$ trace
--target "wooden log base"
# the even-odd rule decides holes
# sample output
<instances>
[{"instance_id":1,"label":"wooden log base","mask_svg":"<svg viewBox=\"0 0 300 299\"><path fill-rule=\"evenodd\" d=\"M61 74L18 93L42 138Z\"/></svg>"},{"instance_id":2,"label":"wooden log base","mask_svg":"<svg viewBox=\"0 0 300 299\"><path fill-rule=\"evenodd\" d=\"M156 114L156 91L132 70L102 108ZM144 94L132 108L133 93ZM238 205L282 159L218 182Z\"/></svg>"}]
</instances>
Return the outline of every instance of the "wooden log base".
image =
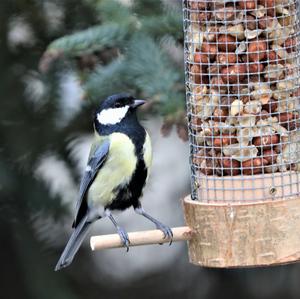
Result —
<instances>
[{"instance_id":1,"label":"wooden log base","mask_svg":"<svg viewBox=\"0 0 300 299\"><path fill-rule=\"evenodd\" d=\"M222 268L252 267L263 266L267 266L291 263L300 260L300 198L296 198L250 203L204 203L197 201L192 201L190 197L186 197L183 202L186 224L194 231L193 238L188 241L190 263L200 266Z\"/></svg>"}]
</instances>

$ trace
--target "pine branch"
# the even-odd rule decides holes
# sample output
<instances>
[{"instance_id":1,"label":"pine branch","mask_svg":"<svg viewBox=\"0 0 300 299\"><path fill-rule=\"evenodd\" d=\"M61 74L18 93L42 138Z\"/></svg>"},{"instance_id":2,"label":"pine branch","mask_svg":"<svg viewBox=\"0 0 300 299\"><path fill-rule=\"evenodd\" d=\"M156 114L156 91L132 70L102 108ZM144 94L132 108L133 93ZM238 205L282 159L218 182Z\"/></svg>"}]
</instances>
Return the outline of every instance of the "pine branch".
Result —
<instances>
[{"instance_id":1,"label":"pine branch","mask_svg":"<svg viewBox=\"0 0 300 299\"><path fill-rule=\"evenodd\" d=\"M135 12L138 16L145 15L156 15L160 14L163 10L163 1L161 0L154 0L156 1L150 0L135 0L133 2L133 4L132 9L134 14Z\"/></svg>"},{"instance_id":2,"label":"pine branch","mask_svg":"<svg viewBox=\"0 0 300 299\"><path fill-rule=\"evenodd\" d=\"M49 45L40 62L40 67L41 71L49 69L49 65L51 65L53 61L62 56L66 58L75 57L83 54L87 54L92 53L96 51L100 51L106 48L116 46L121 48L128 33L128 29L125 25L121 26L113 23L108 24L100 25L89 28L89 29L78 32L71 35L65 36L54 41Z\"/></svg>"},{"instance_id":3,"label":"pine branch","mask_svg":"<svg viewBox=\"0 0 300 299\"><path fill-rule=\"evenodd\" d=\"M180 115L185 108L184 83L184 71L180 63L181 59L179 51L182 40L182 28L181 9L177 2L156 1L154 6L152 0L136 0L130 5L126 5L114 0L86 0L95 8L99 15L99 19L103 24L59 39L53 42L48 48L45 55L55 53L68 58L79 57L85 57L90 53L101 52L110 47L120 50L121 55L112 56L113 61L106 65L109 60L96 68L78 69L81 74L84 89L88 98L98 105L99 99L103 99L109 95L117 92L126 91L141 96L151 98L153 103L152 112L170 116ZM102 61L94 61L96 65ZM176 48L172 49L172 42Z\"/></svg>"},{"instance_id":4,"label":"pine branch","mask_svg":"<svg viewBox=\"0 0 300 299\"><path fill-rule=\"evenodd\" d=\"M179 10L176 6L171 8L167 7L162 11L160 15L154 14L141 19L142 30L153 37L162 37L166 35L172 35L176 39L183 39L182 22L182 14L181 9Z\"/></svg>"},{"instance_id":5,"label":"pine branch","mask_svg":"<svg viewBox=\"0 0 300 299\"><path fill-rule=\"evenodd\" d=\"M132 24L137 22L137 18L136 17L132 12L129 6L122 5L119 1L112 0L108 1L100 1L90 0L90 2L97 2L94 5L99 15L99 19L104 23L109 22L109 23L114 22L120 24L120 25L125 24L125 25Z\"/></svg>"},{"instance_id":6,"label":"pine branch","mask_svg":"<svg viewBox=\"0 0 300 299\"><path fill-rule=\"evenodd\" d=\"M148 96L153 96L165 93L172 88L179 78L180 77L176 69L173 68L172 65L160 47L149 37L138 35L136 35L130 42L127 53L128 53L127 70L129 78L141 91Z\"/></svg>"},{"instance_id":7,"label":"pine branch","mask_svg":"<svg viewBox=\"0 0 300 299\"><path fill-rule=\"evenodd\" d=\"M177 21L179 19L177 15L171 15L167 16L155 16L149 17L143 20L142 21L143 31L151 36L156 37L162 37L166 35L171 35L175 38L177 39L182 38L183 34L182 33L181 23Z\"/></svg>"},{"instance_id":8,"label":"pine branch","mask_svg":"<svg viewBox=\"0 0 300 299\"><path fill-rule=\"evenodd\" d=\"M122 75L125 71L125 67L123 59L118 59L105 66L100 66L89 76L88 76L86 81L83 87L86 92L87 96L93 101L97 101L97 104L99 104L99 99L103 99L108 96L115 93L128 90L128 86L127 88L126 83L122 78Z\"/></svg>"},{"instance_id":9,"label":"pine branch","mask_svg":"<svg viewBox=\"0 0 300 299\"><path fill-rule=\"evenodd\" d=\"M51 43L48 48L48 51L55 50L63 52L65 56L75 56L79 55L83 53L90 53L95 51L99 51L104 48L108 47L119 46L124 40L128 29L123 26L117 24L109 23L111 24L106 24L92 27L86 30L81 31L71 35L60 38Z\"/></svg>"}]
</instances>

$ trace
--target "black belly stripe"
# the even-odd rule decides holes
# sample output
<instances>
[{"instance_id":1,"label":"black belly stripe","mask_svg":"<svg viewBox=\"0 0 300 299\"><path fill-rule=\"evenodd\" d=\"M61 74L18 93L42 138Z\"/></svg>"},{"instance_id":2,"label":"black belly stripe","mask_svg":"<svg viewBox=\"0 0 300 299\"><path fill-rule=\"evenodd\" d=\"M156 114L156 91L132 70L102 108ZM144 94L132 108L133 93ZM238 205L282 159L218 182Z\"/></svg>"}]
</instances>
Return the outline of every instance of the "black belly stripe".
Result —
<instances>
[{"instance_id":1,"label":"black belly stripe","mask_svg":"<svg viewBox=\"0 0 300 299\"><path fill-rule=\"evenodd\" d=\"M96 126L97 130L101 136L108 135L118 132L127 135L130 139L134 145L135 149L135 154L138 160L135 170L129 183L125 186L120 187L116 187L114 191L116 195L114 199L110 204L105 207L112 210L116 209L119 210L123 210L128 208L132 206L136 208L139 204L139 198L142 194L142 191L146 181L147 175L147 171L144 160L144 145L146 137L146 132L144 128L140 125L136 117L135 113L130 113L119 123L115 125L111 126L106 126L100 125L96 121Z\"/></svg>"},{"instance_id":2,"label":"black belly stripe","mask_svg":"<svg viewBox=\"0 0 300 299\"><path fill-rule=\"evenodd\" d=\"M136 169L130 181L127 185L122 187L115 190L116 196L112 203L105 207L111 210L124 210L132 206L135 208L139 206L139 199L142 194L143 189L146 181L147 175L147 171L144 160L138 160Z\"/></svg>"}]
</instances>

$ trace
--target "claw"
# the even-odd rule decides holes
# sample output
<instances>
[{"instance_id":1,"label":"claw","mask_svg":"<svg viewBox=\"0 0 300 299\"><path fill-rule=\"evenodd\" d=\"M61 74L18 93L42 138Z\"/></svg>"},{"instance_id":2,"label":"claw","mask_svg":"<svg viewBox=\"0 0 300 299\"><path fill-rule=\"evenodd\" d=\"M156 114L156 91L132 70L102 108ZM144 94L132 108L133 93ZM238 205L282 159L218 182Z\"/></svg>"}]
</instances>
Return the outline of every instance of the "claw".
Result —
<instances>
[{"instance_id":1,"label":"claw","mask_svg":"<svg viewBox=\"0 0 300 299\"><path fill-rule=\"evenodd\" d=\"M117 231L120 237L122 243L125 248L126 246L126 250L127 252L129 251L129 247L130 241L127 233L123 228L119 227L117 227Z\"/></svg>"},{"instance_id":2,"label":"claw","mask_svg":"<svg viewBox=\"0 0 300 299\"><path fill-rule=\"evenodd\" d=\"M162 231L164 235L164 239L170 239L169 247L172 243L173 239L173 233L171 229L167 226L161 223L157 223L156 226L156 228Z\"/></svg>"},{"instance_id":3,"label":"claw","mask_svg":"<svg viewBox=\"0 0 300 299\"><path fill-rule=\"evenodd\" d=\"M122 243L125 248L126 246L126 250L128 253L129 249L129 245L130 243L129 238L127 233L123 228L119 226L111 213L112 212L108 209L105 210L105 215L109 217L109 218L112 222L116 228L117 230L117 232L120 237Z\"/></svg>"},{"instance_id":4,"label":"claw","mask_svg":"<svg viewBox=\"0 0 300 299\"><path fill-rule=\"evenodd\" d=\"M162 231L164 235L164 239L170 239L170 241L169 245L171 245L172 244L173 234L172 230L167 226L162 223L154 218L150 215L145 212L141 206L140 206L136 208L135 207L135 212L138 214L143 216L149 220L153 223L155 224L156 228Z\"/></svg>"}]
</instances>

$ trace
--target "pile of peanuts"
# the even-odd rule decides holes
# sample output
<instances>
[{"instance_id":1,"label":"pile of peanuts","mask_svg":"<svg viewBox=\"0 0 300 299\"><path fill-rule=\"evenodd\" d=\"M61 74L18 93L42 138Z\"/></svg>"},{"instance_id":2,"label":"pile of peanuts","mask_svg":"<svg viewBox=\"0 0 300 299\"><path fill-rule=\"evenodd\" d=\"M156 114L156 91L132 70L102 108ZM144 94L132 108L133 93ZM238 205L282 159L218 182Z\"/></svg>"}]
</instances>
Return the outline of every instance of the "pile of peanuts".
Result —
<instances>
[{"instance_id":1,"label":"pile of peanuts","mask_svg":"<svg viewBox=\"0 0 300 299\"><path fill-rule=\"evenodd\" d=\"M291 170L296 171L300 170L299 98L300 94L298 46L299 24L296 13L295 0L252 0L236 1L186 0L186 17L188 21L186 29L186 61L188 77L188 89L190 93L190 127L194 142L193 163L205 175L249 175Z\"/></svg>"}]
</instances>

